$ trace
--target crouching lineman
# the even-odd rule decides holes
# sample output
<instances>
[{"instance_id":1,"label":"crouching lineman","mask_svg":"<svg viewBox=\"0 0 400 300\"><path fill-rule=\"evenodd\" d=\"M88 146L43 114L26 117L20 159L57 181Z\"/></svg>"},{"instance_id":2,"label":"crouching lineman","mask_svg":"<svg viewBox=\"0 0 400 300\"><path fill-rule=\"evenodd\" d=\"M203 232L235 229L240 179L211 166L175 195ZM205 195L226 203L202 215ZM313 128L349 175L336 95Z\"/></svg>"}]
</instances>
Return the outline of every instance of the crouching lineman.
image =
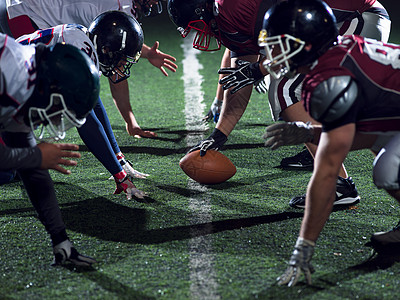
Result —
<instances>
[{"instance_id":1,"label":"crouching lineman","mask_svg":"<svg viewBox=\"0 0 400 300\"><path fill-rule=\"evenodd\" d=\"M66 130L72 127L80 127L85 121L86 116L93 108L97 101L99 93L99 78L96 68L90 59L79 50L72 46L60 44L50 47L40 44L36 46L23 46L7 35L0 34L0 129L5 145L0 144L0 171L16 170L24 185L30 200L38 214L40 220L49 234L53 245L54 263L59 264L69 261L76 265L88 266L96 261L92 258L82 255L74 248L68 237L55 194L54 186L48 170L53 169L64 174L70 174L69 170L64 169L61 165L70 166L76 165L76 161L65 159L69 157L74 158L79 158L80 154L69 150L77 150L78 146L74 144L53 144L44 142L37 144L36 137L58 140L64 138Z\"/></svg>"},{"instance_id":2,"label":"crouching lineman","mask_svg":"<svg viewBox=\"0 0 400 300\"><path fill-rule=\"evenodd\" d=\"M28 35L24 35L16 40L22 44L28 44L45 43L51 45L61 42L72 45L80 49L90 57L102 74L108 78L115 91L114 97L122 102L126 100L127 92L119 83L125 81L130 75L130 69L139 59L144 39L142 29L138 22L131 16L121 11L106 11L95 18L88 29L78 24L63 24L53 27L37 31ZM88 116L85 124L77 129L83 141L88 148L110 173L117 184L114 194L125 192L128 200L132 198L143 199L148 195L136 187L131 180L135 178L146 178L148 174L142 173L132 168L130 162L126 161L115 138L106 110L100 98L98 102Z\"/></svg>"},{"instance_id":3,"label":"crouching lineman","mask_svg":"<svg viewBox=\"0 0 400 300\"><path fill-rule=\"evenodd\" d=\"M278 78L299 72L307 74L302 87L302 99L309 114L323 125L319 127L299 122L274 124L268 127L265 136L267 146L275 149L282 145L297 144L305 142L312 142L318 145L313 174L307 188L305 212L298 238L286 272L278 278L278 284L292 286L296 284L301 274L305 274L307 283L311 285L311 274L314 270L311 264L311 260L316 242L332 210L335 194L335 186L340 167L350 150L369 148L377 155L374 162L373 175L375 185L386 190L392 196L400 202L399 170L400 166L400 82L399 58L400 46L389 44L355 35L338 37L335 18L330 8L321 0L289 0L271 8L265 15L263 26L259 39L260 45L265 47L267 59L264 64L272 76ZM377 249L384 247L392 247L400 245L400 229L372 234L371 243Z\"/></svg>"}]
</instances>

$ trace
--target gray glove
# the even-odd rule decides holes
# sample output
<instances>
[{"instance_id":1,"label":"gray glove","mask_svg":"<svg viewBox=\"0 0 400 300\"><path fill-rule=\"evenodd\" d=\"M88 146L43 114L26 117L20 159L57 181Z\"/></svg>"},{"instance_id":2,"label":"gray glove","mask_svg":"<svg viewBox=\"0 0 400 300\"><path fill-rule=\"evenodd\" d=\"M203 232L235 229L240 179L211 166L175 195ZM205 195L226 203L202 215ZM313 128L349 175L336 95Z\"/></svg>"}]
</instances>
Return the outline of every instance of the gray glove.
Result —
<instances>
[{"instance_id":1,"label":"gray glove","mask_svg":"<svg viewBox=\"0 0 400 300\"><path fill-rule=\"evenodd\" d=\"M203 119L204 122L207 122L213 120L215 124L216 123L218 122L222 107L223 101L218 99L219 98L215 98L207 114Z\"/></svg>"},{"instance_id":2,"label":"gray glove","mask_svg":"<svg viewBox=\"0 0 400 300\"><path fill-rule=\"evenodd\" d=\"M67 262L73 263L74 265L81 266L90 266L94 263L96 263L96 260L90 257L81 254L73 247L71 242L68 239L54 246L53 249L54 257L53 266L56 265L64 264Z\"/></svg>"},{"instance_id":3,"label":"gray glove","mask_svg":"<svg viewBox=\"0 0 400 300\"><path fill-rule=\"evenodd\" d=\"M292 145L296 145L313 141L314 131L313 126L309 123L299 122L287 122L276 123L267 127L266 132L262 137L266 140L264 144L266 147L270 147L273 151L274 150L282 146Z\"/></svg>"},{"instance_id":4,"label":"gray glove","mask_svg":"<svg viewBox=\"0 0 400 300\"><path fill-rule=\"evenodd\" d=\"M286 285L289 287L295 286L303 272L307 282L307 284L312 284L311 275L315 270L311 264L310 261L314 252L315 242L298 237L293 253L289 262L289 266L286 270L284 274L277 278L278 285Z\"/></svg>"}]
</instances>

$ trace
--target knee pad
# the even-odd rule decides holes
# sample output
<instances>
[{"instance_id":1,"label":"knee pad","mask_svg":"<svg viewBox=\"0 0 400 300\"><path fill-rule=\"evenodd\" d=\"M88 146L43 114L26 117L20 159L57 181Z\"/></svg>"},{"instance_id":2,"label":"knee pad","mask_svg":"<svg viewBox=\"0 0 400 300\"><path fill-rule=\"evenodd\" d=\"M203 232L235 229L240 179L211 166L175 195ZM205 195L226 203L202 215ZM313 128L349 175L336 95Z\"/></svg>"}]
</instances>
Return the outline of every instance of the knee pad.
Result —
<instances>
[{"instance_id":1,"label":"knee pad","mask_svg":"<svg viewBox=\"0 0 400 300\"><path fill-rule=\"evenodd\" d=\"M393 137L385 147L381 149L374 161L373 166L373 177L374 183L378 188L382 188L388 190L396 190L400 188L400 146L400 135Z\"/></svg>"}]
</instances>

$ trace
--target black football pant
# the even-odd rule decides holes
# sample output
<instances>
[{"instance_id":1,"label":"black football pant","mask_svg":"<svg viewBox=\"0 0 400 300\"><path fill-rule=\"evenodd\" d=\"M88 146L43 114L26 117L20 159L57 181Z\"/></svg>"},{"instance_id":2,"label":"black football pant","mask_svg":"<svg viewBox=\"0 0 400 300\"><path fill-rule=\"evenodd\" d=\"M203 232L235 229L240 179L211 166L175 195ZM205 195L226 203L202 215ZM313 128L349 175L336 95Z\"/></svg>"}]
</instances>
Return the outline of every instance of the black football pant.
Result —
<instances>
[{"instance_id":1,"label":"black football pant","mask_svg":"<svg viewBox=\"0 0 400 300\"><path fill-rule=\"evenodd\" d=\"M30 200L38 214L40 220L51 237L54 245L55 245L67 239L65 227L58 204L55 193L54 185L49 173L48 170L34 169L21 169L16 171L23 182L24 185ZM3 132L2 135L4 141L8 147L17 148L32 147L36 146L36 141L32 132L27 133L17 132Z\"/></svg>"}]
</instances>

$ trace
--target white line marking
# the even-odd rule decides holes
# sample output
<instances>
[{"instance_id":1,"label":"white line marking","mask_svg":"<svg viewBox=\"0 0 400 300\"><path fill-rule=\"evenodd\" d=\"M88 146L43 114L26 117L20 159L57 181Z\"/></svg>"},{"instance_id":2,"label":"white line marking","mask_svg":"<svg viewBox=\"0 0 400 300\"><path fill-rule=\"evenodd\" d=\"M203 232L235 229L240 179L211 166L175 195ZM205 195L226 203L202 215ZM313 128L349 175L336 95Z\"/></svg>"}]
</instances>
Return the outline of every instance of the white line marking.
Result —
<instances>
[{"instance_id":1,"label":"white line marking","mask_svg":"<svg viewBox=\"0 0 400 300\"><path fill-rule=\"evenodd\" d=\"M189 178L188 184L188 188L193 191L193 195L189 199L189 207L192 212L191 220L191 224L202 224L206 223L211 224L200 231L193 229L192 237L189 241L189 256L190 278L191 284L190 288L191 294L191 299L220 299L217 290L218 286L213 265L215 259L212 249L212 238L210 234L212 231L212 216L211 211L210 198L207 194L207 187L199 184ZM198 50L193 49L192 45L193 37L189 36L185 38L182 46L184 54L183 65L183 76L185 99L185 112L186 128L189 132L186 139L187 146L193 146L204 138L203 133L208 127L202 120L205 108L204 99L204 93L201 88L203 78L199 72L203 68L196 56L199 54Z\"/></svg>"}]
</instances>

